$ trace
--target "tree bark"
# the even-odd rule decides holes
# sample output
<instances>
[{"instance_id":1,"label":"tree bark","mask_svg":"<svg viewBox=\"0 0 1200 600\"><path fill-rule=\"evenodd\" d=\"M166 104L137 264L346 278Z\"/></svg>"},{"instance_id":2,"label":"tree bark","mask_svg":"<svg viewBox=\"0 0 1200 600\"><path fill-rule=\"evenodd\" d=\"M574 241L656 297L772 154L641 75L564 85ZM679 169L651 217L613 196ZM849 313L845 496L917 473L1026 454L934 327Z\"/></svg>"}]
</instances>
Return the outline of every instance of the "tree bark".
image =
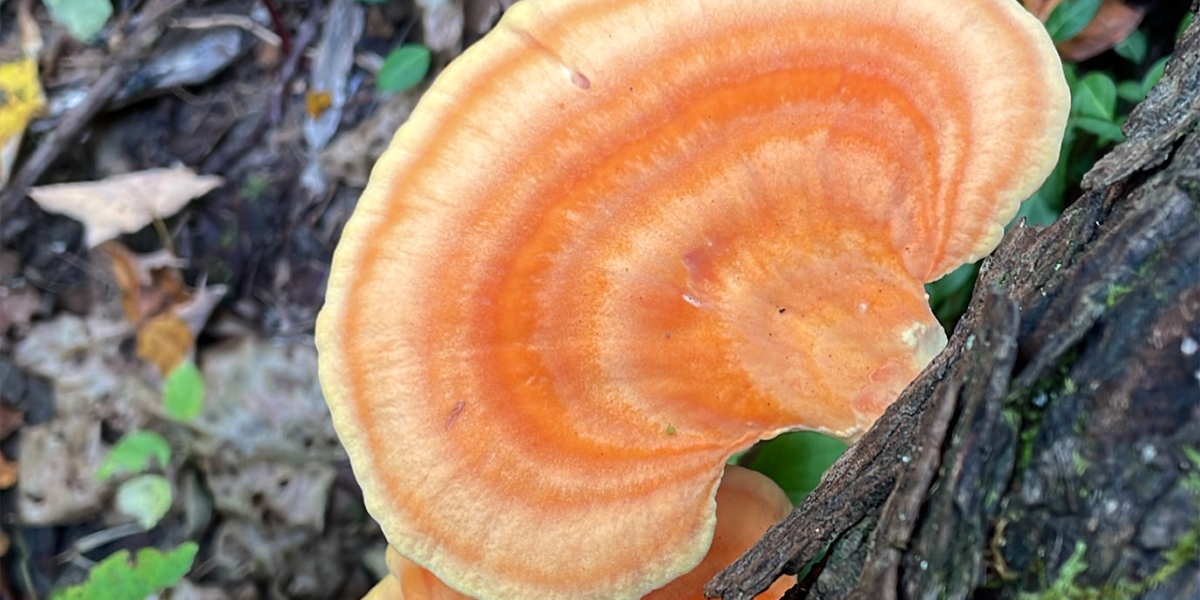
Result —
<instances>
[{"instance_id":1,"label":"tree bark","mask_svg":"<svg viewBox=\"0 0 1200 600\"><path fill-rule=\"evenodd\" d=\"M771 529L760 543L708 584L709 597L750 599L780 575L813 566L788 595L788 599L999 598L1200 598L1200 280L1200 24L1193 23L1184 35L1162 80L1126 123L1127 139L1100 161L1084 179L1084 195L1050 228L1014 227L982 269L971 306L946 349L863 438L825 475L822 484L783 522Z\"/></svg>"}]
</instances>

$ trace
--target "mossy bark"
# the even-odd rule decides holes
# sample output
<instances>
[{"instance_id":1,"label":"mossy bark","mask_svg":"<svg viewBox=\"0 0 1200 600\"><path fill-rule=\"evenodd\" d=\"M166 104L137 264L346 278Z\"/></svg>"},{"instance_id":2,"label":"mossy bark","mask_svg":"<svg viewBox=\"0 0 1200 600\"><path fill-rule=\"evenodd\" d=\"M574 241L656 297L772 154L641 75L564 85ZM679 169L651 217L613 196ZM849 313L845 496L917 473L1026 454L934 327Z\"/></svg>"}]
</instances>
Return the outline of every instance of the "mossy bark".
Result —
<instances>
[{"instance_id":1,"label":"mossy bark","mask_svg":"<svg viewBox=\"0 0 1200 600\"><path fill-rule=\"evenodd\" d=\"M944 352L856 446L846 453L803 504L740 560L710 583L708 593L728 599L750 598L781 573L795 573L817 561L788 598L1200 598L1200 386L1200 25L1193 24L1183 37L1161 83L1133 113L1126 127L1127 137L1084 178L1085 194L1048 229L1015 227L983 267L972 305Z\"/></svg>"}]
</instances>

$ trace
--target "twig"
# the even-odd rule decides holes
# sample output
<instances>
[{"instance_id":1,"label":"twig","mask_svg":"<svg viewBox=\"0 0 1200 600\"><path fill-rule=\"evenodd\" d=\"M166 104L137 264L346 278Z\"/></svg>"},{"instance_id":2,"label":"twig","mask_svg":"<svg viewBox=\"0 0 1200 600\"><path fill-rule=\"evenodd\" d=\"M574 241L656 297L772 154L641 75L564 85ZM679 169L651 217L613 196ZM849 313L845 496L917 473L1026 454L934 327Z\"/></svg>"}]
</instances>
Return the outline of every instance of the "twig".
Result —
<instances>
[{"instance_id":1,"label":"twig","mask_svg":"<svg viewBox=\"0 0 1200 600\"><path fill-rule=\"evenodd\" d=\"M44 138L11 181L8 189L0 198L0 210L8 214L25 195L27 189L35 184L63 151L69 146L76 144L82 131L120 89L130 71L157 39L151 34L163 19L184 4L185 0L153 0L143 13L143 20L136 28L126 44L118 51L113 63L90 88L86 100L63 115L57 126Z\"/></svg>"},{"instance_id":2,"label":"twig","mask_svg":"<svg viewBox=\"0 0 1200 600\"><path fill-rule=\"evenodd\" d=\"M186 29L205 29L219 27L238 27L250 33L265 43L274 47L282 47L282 37L247 16L234 14L217 14L200 17L185 17L173 20L169 25Z\"/></svg>"},{"instance_id":3,"label":"twig","mask_svg":"<svg viewBox=\"0 0 1200 600\"><path fill-rule=\"evenodd\" d=\"M59 562L67 562L85 553L123 538L146 532L145 528L136 523L127 523L98 531L79 538L73 545L71 549L59 558Z\"/></svg>"},{"instance_id":4,"label":"twig","mask_svg":"<svg viewBox=\"0 0 1200 600\"><path fill-rule=\"evenodd\" d=\"M203 164L201 172L208 174L223 172L261 138L270 126L278 123L281 118L283 102L289 84L295 73L306 48L315 39L320 11L314 11L300 27L295 38L295 44L283 65L275 83L269 110L259 112L254 126L249 133L231 146L211 155Z\"/></svg>"},{"instance_id":5,"label":"twig","mask_svg":"<svg viewBox=\"0 0 1200 600\"><path fill-rule=\"evenodd\" d=\"M281 39L281 51L285 54L291 54L292 45L290 37L277 9L274 4L273 0L263 0L263 4L267 9L272 20L273 25L276 29Z\"/></svg>"}]
</instances>

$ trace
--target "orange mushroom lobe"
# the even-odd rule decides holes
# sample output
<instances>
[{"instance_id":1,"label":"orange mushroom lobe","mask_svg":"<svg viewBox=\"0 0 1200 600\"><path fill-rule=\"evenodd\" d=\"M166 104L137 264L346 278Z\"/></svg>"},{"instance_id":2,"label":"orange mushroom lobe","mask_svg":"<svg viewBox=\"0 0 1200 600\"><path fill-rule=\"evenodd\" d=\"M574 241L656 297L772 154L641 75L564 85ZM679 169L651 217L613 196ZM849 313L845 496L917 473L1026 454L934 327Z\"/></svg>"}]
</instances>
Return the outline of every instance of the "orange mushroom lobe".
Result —
<instances>
[{"instance_id":1,"label":"orange mushroom lobe","mask_svg":"<svg viewBox=\"0 0 1200 600\"><path fill-rule=\"evenodd\" d=\"M525 0L511 7L494 31L453 62L437 79L379 161L336 252L317 334L322 386L370 510L398 552L466 596L485 599L637 599L695 568L714 539L716 489L727 457L761 439L802 428L852 439L859 437L943 346L946 338L926 305L922 284L991 251L1021 199L1034 192L1055 164L1069 102L1057 56L1041 25L1009 0L696 0Z\"/></svg>"}]
</instances>

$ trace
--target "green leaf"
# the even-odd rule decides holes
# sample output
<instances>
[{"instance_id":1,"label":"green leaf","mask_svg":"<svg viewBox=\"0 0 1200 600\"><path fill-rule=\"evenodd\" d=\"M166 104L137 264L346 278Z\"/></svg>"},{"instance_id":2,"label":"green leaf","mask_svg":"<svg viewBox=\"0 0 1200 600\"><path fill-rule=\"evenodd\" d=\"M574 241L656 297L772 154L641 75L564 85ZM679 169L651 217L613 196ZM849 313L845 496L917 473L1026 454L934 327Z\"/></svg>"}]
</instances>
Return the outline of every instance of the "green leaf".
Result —
<instances>
[{"instance_id":1,"label":"green leaf","mask_svg":"<svg viewBox=\"0 0 1200 600\"><path fill-rule=\"evenodd\" d=\"M170 460L171 450L165 439L153 431L141 430L123 436L111 449L108 457L96 474L97 480L104 481L116 474L123 473L135 474L143 472L152 467L152 463L156 461L160 468L165 468Z\"/></svg>"},{"instance_id":2,"label":"green leaf","mask_svg":"<svg viewBox=\"0 0 1200 600\"><path fill-rule=\"evenodd\" d=\"M1099 119L1092 117L1083 116L1079 117L1071 117L1070 124L1082 130L1096 135L1102 143L1117 142L1124 140L1124 135L1119 125L1111 121L1103 119Z\"/></svg>"},{"instance_id":3,"label":"green leaf","mask_svg":"<svg viewBox=\"0 0 1200 600\"><path fill-rule=\"evenodd\" d=\"M1057 43L1070 39L1079 34L1094 18L1103 0L1068 0L1058 5L1047 18L1045 27L1052 40Z\"/></svg>"},{"instance_id":4,"label":"green leaf","mask_svg":"<svg viewBox=\"0 0 1200 600\"><path fill-rule=\"evenodd\" d=\"M164 517L172 504L172 492L170 484L165 477L158 475L140 475L122 483L116 492L115 502L117 510L124 515L132 517L145 529L151 529Z\"/></svg>"},{"instance_id":5,"label":"green leaf","mask_svg":"<svg viewBox=\"0 0 1200 600\"><path fill-rule=\"evenodd\" d=\"M1071 91L1075 90L1078 85L1079 76L1078 73L1078 69L1074 63L1063 63L1064 77Z\"/></svg>"},{"instance_id":6,"label":"green leaf","mask_svg":"<svg viewBox=\"0 0 1200 600\"><path fill-rule=\"evenodd\" d=\"M42 0L47 8L51 18L66 29L76 39L86 42L91 40L104 26L113 13L113 7L110 0Z\"/></svg>"},{"instance_id":7,"label":"green leaf","mask_svg":"<svg viewBox=\"0 0 1200 600\"><path fill-rule=\"evenodd\" d=\"M1175 35L1175 40L1179 42L1184 32L1193 21L1196 15L1194 12L1186 12L1179 26Z\"/></svg>"},{"instance_id":8,"label":"green leaf","mask_svg":"<svg viewBox=\"0 0 1200 600\"><path fill-rule=\"evenodd\" d=\"M1119 98L1133 104L1140 103L1145 97L1141 82L1133 81L1122 81L1117 86L1117 94Z\"/></svg>"},{"instance_id":9,"label":"green leaf","mask_svg":"<svg viewBox=\"0 0 1200 600\"><path fill-rule=\"evenodd\" d=\"M1081 78L1074 92L1072 102L1072 111L1073 115L1093 117L1110 121L1114 120L1116 105L1116 85L1111 77L1106 73L1098 71L1093 71Z\"/></svg>"},{"instance_id":10,"label":"green leaf","mask_svg":"<svg viewBox=\"0 0 1200 600\"><path fill-rule=\"evenodd\" d=\"M1050 175L1034 195L1023 203L1014 219L1006 227L1006 231L1024 218L1028 226L1045 226L1053 223L1059 216L1065 203L1065 196L1071 180L1068 168L1075 149L1076 131L1069 126L1065 131L1058 161Z\"/></svg>"},{"instance_id":11,"label":"green leaf","mask_svg":"<svg viewBox=\"0 0 1200 600\"><path fill-rule=\"evenodd\" d=\"M936 281L925 285L932 311L941 324L948 332L952 331L954 325L966 310L975 282L978 269L978 263L971 263L962 265Z\"/></svg>"},{"instance_id":12,"label":"green leaf","mask_svg":"<svg viewBox=\"0 0 1200 600\"><path fill-rule=\"evenodd\" d=\"M423 45L411 44L405 44L391 51L385 60L377 77L377 88L383 91L395 92L407 90L419 84L424 78L430 68L431 60L431 50Z\"/></svg>"},{"instance_id":13,"label":"green leaf","mask_svg":"<svg viewBox=\"0 0 1200 600\"><path fill-rule=\"evenodd\" d=\"M1136 64L1140 64L1145 59L1148 48L1148 40L1146 34L1140 30L1135 30L1113 48L1118 55Z\"/></svg>"},{"instance_id":14,"label":"green leaf","mask_svg":"<svg viewBox=\"0 0 1200 600\"><path fill-rule=\"evenodd\" d=\"M170 372L164 385L164 401L166 410L169 416L177 420L184 421L193 419L199 415L203 407L205 387L202 375L194 363L186 360Z\"/></svg>"},{"instance_id":15,"label":"green leaf","mask_svg":"<svg viewBox=\"0 0 1200 600\"><path fill-rule=\"evenodd\" d=\"M1170 57L1168 56L1162 58L1152 65L1143 78L1142 83L1142 97L1144 98L1158 82L1164 74L1165 67Z\"/></svg>"},{"instance_id":16,"label":"green leaf","mask_svg":"<svg viewBox=\"0 0 1200 600\"><path fill-rule=\"evenodd\" d=\"M793 504L797 504L819 483L821 475L846 450L846 445L839 440L813 432L793 432L784 434L763 444L748 467L770 477L787 493Z\"/></svg>"},{"instance_id":17,"label":"green leaf","mask_svg":"<svg viewBox=\"0 0 1200 600\"><path fill-rule=\"evenodd\" d=\"M121 550L109 556L93 567L85 583L68 588L55 596L64 600L143 600L148 596L158 593L176 584L190 571L198 550L198 544L189 541L166 553L153 548L145 548L138 550L135 563L131 564L129 551Z\"/></svg>"}]
</instances>

